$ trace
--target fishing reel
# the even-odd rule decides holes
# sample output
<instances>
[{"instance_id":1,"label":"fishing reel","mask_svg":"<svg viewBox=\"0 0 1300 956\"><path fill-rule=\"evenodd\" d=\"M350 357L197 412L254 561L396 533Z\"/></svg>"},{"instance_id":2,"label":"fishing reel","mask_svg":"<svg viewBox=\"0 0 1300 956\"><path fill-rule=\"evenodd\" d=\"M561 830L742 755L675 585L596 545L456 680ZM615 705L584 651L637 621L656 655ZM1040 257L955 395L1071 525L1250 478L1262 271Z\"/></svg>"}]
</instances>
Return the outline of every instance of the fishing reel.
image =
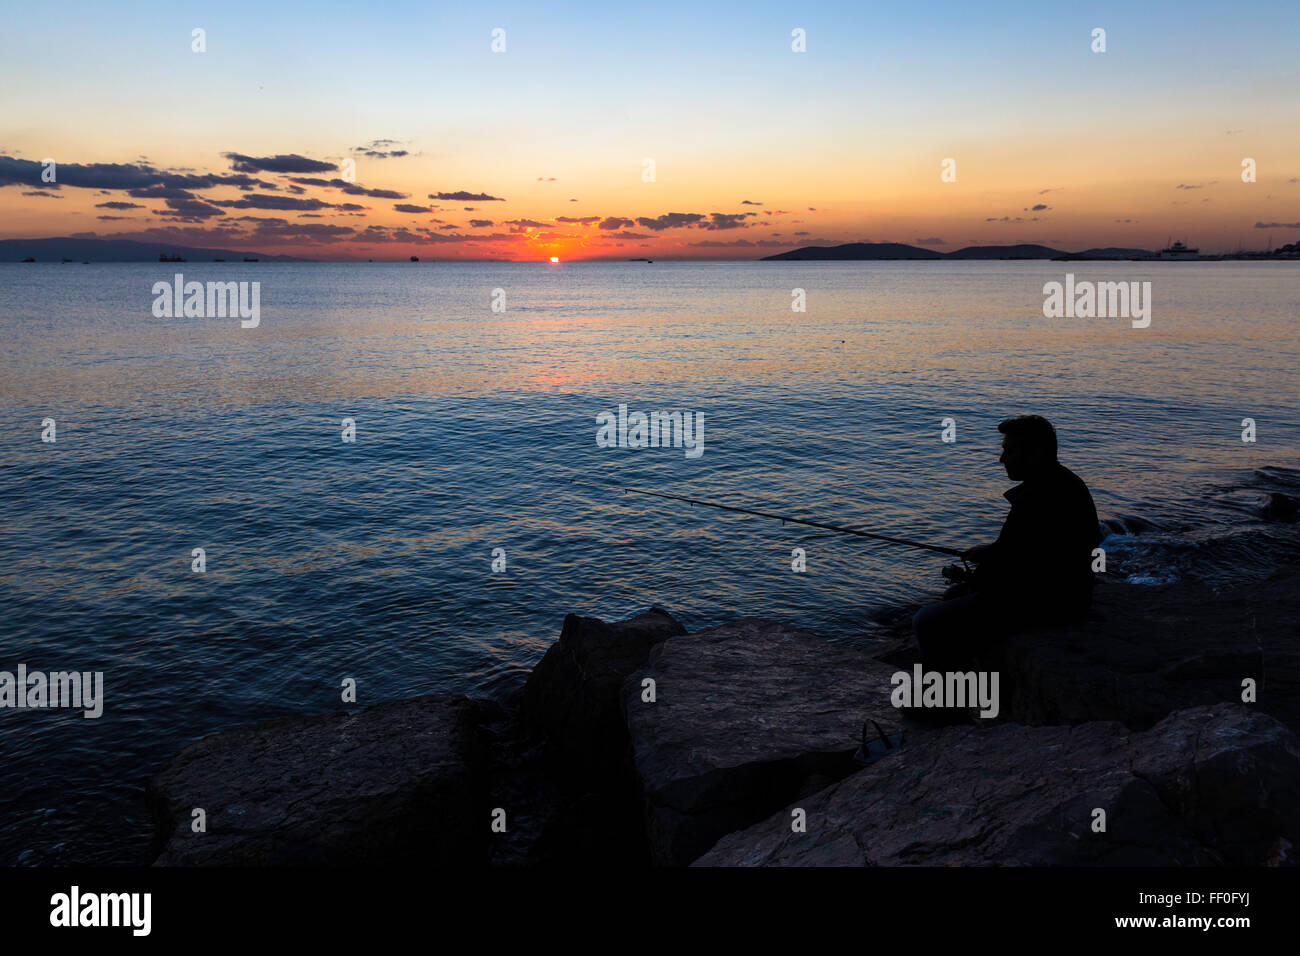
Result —
<instances>
[{"instance_id":1,"label":"fishing reel","mask_svg":"<svg viewBox=\"0 0 1300 956\"><path fill-rule=\"evenodd\" d=\"M962 565L955 564L946 566L941 571L943 578L953 585L970 582L974 576L974 572L963 558Z\"/></svg>"}]
</instances>

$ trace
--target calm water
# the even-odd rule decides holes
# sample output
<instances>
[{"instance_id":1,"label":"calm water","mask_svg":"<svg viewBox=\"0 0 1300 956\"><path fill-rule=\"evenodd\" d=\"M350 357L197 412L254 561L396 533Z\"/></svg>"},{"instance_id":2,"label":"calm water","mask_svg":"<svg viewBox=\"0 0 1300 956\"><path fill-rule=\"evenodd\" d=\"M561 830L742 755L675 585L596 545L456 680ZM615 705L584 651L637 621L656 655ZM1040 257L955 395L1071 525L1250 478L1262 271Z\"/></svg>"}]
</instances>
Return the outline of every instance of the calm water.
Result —
<instances>
[{"instance_id":1,"label":"calm water","mask_svg":"<svg viewBox=\"0 0 1300 956\"><path fill-rule=\"evenodd\" d=\"M873 639L872 612L920 599L942 585L937 556L750 518L574 486L569 479L618 479L646 487L795 512L965 547L995 535L1005 510L995 422L1011 413L1043 412L1059 426L1063 460L1091 483L1101 516L1119 533L1107 542L1118 575L1145 582L1187 576L1228 584L1300 555L1291 527L1260 524L1256 510L1265 492L1300 488L1297 267L1281 263L1071 263L1077 279L1153 281L1154 320L1142 331L1122 319L1043 319L1043 282L1063 279L1066 263L427 264L191 264L171 265L0 264L0 575L0 669L104 670L107 704L98 721L67 711L0 711L0 865L146 861L149 826L140 798L143 782L186 742L223 728L289 712L338 708L341 679L356 678L362 703L441 690L493 694L516 685L556 636L566 611L617 619L658 603L695 629L747 613L780 616L847 642ZM235 318L153 318L151 286L180 270L188 280L261 281L261 327L244 330ZM598 449L594 417L625 402L631 410L688 410L704 414L705 454L692 461L679 449ZM808 574L791 573L794 546L807 549ZM940 441L940 419L957 419L957 443ZM191 573L192 548L206 548L207 573ZM1258 422L1258 442L1241 442L1242 418ZM41 443L41 421L57 420L57 443ZM791 312L793 288L807 290L807 313ZM357 421L356 443L341 442L342 418ZM507 572L492 574L492 549L505 549ZM491 312L492 289L505 289L507 312Z\"/></svg>"}]
</instances>

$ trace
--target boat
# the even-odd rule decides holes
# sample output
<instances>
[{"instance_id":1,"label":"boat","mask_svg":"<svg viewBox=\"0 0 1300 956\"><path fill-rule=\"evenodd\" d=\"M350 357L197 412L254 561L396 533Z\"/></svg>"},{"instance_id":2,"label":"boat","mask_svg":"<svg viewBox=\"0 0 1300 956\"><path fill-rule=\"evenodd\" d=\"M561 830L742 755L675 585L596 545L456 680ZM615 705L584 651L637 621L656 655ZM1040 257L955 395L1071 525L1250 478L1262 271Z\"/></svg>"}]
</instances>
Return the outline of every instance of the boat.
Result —
<instances>
[{"instance_id":1,"label":"boat","mask_svg":"<svg viewBox=\"0 0 1300 956\"><path fill-rule=\"evenodd\" d=\"M1194 248L1190 248L1181 241L1176 241L1169 246L1158 253L1157 258L1162 259L1200 259L1199 249Z\"/></svg>"},{"instance_id":2,"label":"boat","mask_svg":"<svg viewBox=\"0 0 1300 956\"><path fill-rule=\"evenodd\" d=\"M413 255L412 254L409 261L412 262L418 262L420 261L418 257Z\"/></svg>"},{"instance_id":3,"label":"boat","mask_svg":"<svg viewBox=\"0 0 1300 956\"><path fill-rule=\"evenodd\" d=\"M159 258L159 263L172 263L187 262L186 258L182 256L170 256L165 253L160 253Z\"/></svg>"},{"instance_id":4,"label":"boat","mask_svg":"<svg viewBox=\"0 0 1300 956\"><path fill-rule=\"evenodd\" d=\"M70 258L65 257L62 259L62 263L67 264L72 263L75 261L74 260Z\"/></svg>"},{"instance_id":5,"label":"boat","mask_svg":"<svg viewBox=\"0 0 1300 956\"><path fill-rule=\"evenodd\" d=\"M256 257L245 256L243 260L245 262L257 262L260 260Z\"/></svg>"},{"instance_id":6,"label":"boat","mask_svg":"<svg viewBox=\"0 0 1300 956\"><path fill-rule=\"evenodd\" d=\"M20 261L24 263L34 263L36 260L32 257L27 257Z\"/></svg>"}]
</instances>

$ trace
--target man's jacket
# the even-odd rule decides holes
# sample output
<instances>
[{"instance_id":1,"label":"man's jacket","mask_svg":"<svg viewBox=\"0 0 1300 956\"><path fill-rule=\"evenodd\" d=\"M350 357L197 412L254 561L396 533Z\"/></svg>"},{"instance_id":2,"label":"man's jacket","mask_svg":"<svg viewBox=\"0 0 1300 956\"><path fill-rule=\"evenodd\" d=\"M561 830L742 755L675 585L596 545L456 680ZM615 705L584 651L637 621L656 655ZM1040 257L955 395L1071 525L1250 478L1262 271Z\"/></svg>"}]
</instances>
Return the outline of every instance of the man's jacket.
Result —
<instances>
[{"instance_id":1,"label":"man's jacket","mask_svg":"<svg viewBox=\"0 0 1300 956\"><path fill-rule=\"evenodd\" d=\"M974 580L975 587L995 609L1022 624L1052 623L1086 616L1091 603L1093 582L1092 553L1101 540L1093 498L1084 482L1058 462L1042 473L1006 491L1004 496L1012 505L1000 535L978 567Z\"/></svg>"}]
</instances>

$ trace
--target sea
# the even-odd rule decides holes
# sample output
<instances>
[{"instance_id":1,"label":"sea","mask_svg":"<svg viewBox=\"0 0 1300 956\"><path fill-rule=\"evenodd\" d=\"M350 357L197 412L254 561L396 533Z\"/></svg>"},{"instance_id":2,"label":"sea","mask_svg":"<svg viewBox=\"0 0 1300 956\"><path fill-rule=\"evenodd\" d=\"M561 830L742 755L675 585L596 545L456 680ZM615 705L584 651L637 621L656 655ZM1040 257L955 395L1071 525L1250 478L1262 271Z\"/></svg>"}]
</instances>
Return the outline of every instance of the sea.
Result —
<instances>
[{"instance_id":1,"label":"sea","mask_svg":"<svg viewBox=\"0 0 1300 956\"><path fill-rule=\"evenodd\" d=\"M103 711L0 708L0 865L143 864L151 858L144 783L187 743L224 729L290 713L332 711L442 690L502 698L517 690L571 613L618 620L659 605L694 630L752 614L781 619L842 642L880 642L890 615L935 596L943 587L941 554L626 491L635 488L795 516L961 549L993 539L1007 510L996 423L1011 415L1042 413L1058 428L1061 460L1090 484L1105 530L1109 577L1149 586L1187 578L1218 589L1262 577L1300 556L1296 525L1264 520L1269 493L1300 494L1300 272L1287 262L888 262L190 263L0 263L0 670L103 672ZM1150 282L1150 319L1045 317L1046 283ZM154 288L182 281L258 283L257 325L223 314L167 315ZM599 428L622 414L689 413L697 445L599 440ZM357 704L342 702L344 682L355 681Z\"/></svg>"}]
</instances>

